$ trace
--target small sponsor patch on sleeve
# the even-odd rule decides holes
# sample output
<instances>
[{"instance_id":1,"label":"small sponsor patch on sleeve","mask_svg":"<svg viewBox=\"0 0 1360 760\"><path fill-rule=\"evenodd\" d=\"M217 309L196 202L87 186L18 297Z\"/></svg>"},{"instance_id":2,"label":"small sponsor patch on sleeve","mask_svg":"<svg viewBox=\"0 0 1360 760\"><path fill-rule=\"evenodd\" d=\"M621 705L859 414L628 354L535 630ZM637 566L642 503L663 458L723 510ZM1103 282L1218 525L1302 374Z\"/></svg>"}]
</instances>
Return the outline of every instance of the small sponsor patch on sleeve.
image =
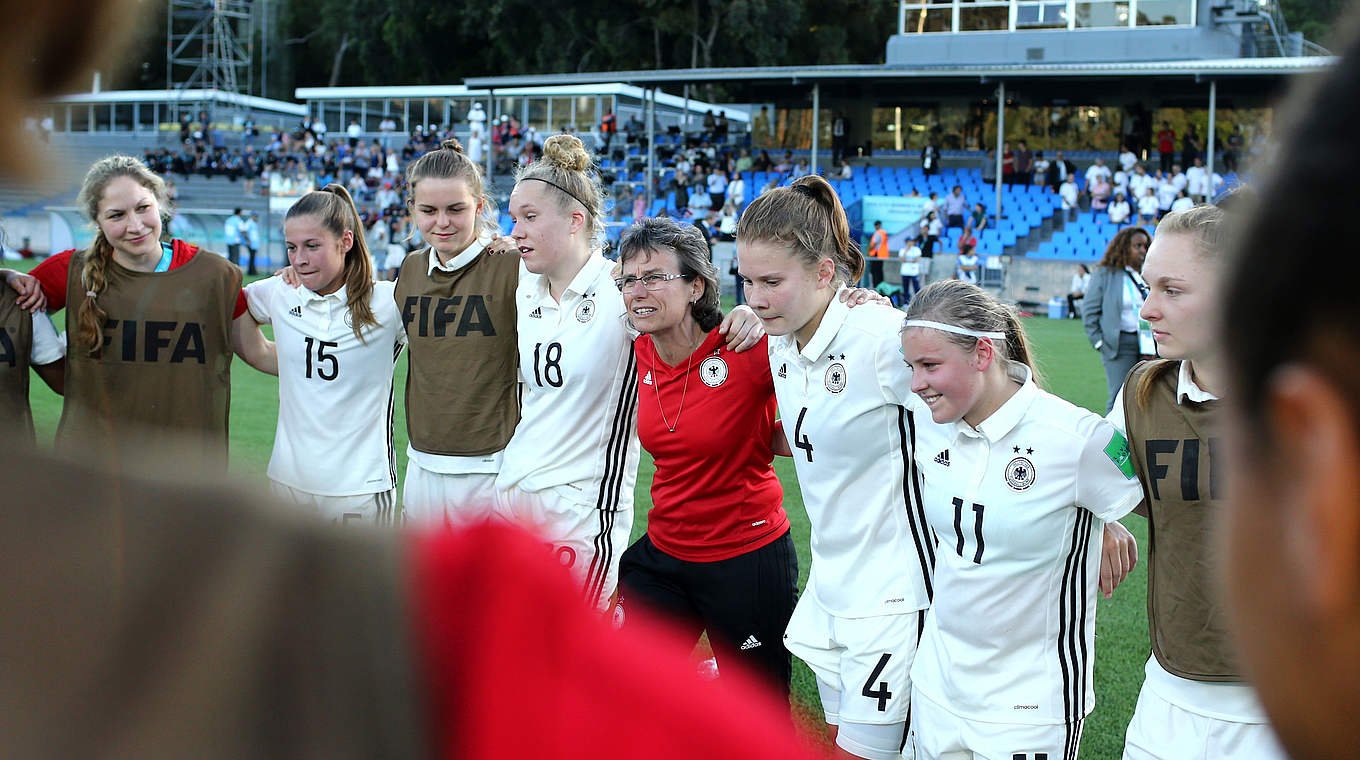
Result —
<instances>
[{"instance_id":1,"label":"small sponsor patch on sleeve","mask_svg":"<svg viewBox=\"0 0 1360 760\"><path fill-rule=\"evenodd\" d=\"M1128 479L1133 480L1136 476L1127 439L1121 432L1115 430L1111 439L1104 449L1104 453L1124 475Z\"/></svg>"}]
</instances>

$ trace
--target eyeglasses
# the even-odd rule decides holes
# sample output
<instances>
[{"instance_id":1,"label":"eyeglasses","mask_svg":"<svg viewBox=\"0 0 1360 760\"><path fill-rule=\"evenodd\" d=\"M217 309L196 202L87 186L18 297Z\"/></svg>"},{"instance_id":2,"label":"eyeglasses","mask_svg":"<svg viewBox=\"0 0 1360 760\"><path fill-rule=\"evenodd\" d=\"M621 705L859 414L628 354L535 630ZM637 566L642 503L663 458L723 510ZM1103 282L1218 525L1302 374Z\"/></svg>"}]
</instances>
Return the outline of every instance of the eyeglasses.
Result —
<instances>
[{"instance_id":1,"label":"eyeglasses","mask_svg":"<svg viewBox=\"0 0 1360 760\"><path fill-rule=\"evenodd\" d=\"M685 277L679 274L650 273L641 277L627 276L613 280L621 292L630 292L639 281L643 284L644 288L649 291L659 290L667 282Z\"/></svg>"}]
</instances>

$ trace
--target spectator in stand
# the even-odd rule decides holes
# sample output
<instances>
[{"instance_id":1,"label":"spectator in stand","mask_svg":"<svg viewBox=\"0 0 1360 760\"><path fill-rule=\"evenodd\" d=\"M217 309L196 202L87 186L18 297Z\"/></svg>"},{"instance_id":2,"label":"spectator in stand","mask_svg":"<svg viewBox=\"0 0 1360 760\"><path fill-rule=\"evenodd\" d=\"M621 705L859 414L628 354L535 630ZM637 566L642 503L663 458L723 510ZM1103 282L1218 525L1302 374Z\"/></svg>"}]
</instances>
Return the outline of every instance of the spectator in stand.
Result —
<instances>
[{"instance_id":1,"label":"spectator in stand","mask_svg":"<svg viewBox=\"0 0 1360 760\"><path fill-rule=\"evenodd\" d=\"M1175 143L1176 135L1174 130L1172 130L1168 121L1163 121L1161 130L1159 130L1156 136L1160 160L1161 171L1170 171L1174 161Z\"/></svg>"},{"instance_id":2,"label":"spectator in stand","mask_svg":"<svg viewBox=\"0 0 1360 760\"><path fill-rule=\"evenodd\" d=\"M974 204L966 229L970 230L975 233L980 233L986 228L987 222L987 218L986 207L980 202Z\"/></svg>"},{"instance_id":3,"label":"spectator in stand","mask_svg":"<svg viewBox=\"0 0 1360 760\"><path fill-rule=\"evenodd\" d=\"M234 264L241 264L240 254L243 241L242 234L242 228L244 221L241 208L234 208L232 214L226 218L224 225L224 238L227 250L227 259Z\"/></svg>"},{"instance_id":4,"label":"spectator in stand","mask_svg":"<svg viewBox=\"0 0 1360 760\"><path fill-rule=\"evenodd\" d=\"M738 223L738 213L734 204L730 201L724 205L717 226L717 239L724 242L734 242Z\"/></svg>"},{"instance_id":5,"label":"spectator in stand","mask_svg":"<svg viewBox=\"0 0 1360 760\"><path fill-rule=\"evenodd\" d=\"M1129 181L1133 175L1130 171L1126 171L1122 168L1114 172L1112 192L1127 195L1130 193Z\"/></svg>"},{"instance_id":6,"label":"spectator in stand","mask_svg":"<svg viewBox=\"0 0 1360 760\"><path fill-rule=\"evenodd\" d=\"M767 151L762 149L758 157L754 162L754 171L759 172L767 172L771 170L773 165L772 160Z\"/></svg>"},{"instance_id":7,"label":"spectator in stand","mask_svg":"<svg viewBox=\"0 0 1360 760\"><path fill-rule=\"evenodd\" d=\"M1136 224L1141 225L1154 224L1159 216L1160 206L1156 191L1151 187L1146 187L1144 195L1138 198Z\"/></svg>"},{"instance_id":8,"label":"spectator in stand","mask_svg":"<svg viewBox=\"0 0 1360 760\"><path fill-rule=\"evenodd\" d=\"M1148 174L1146 170L1142 164L1138 164L1134 170L1128 181L1129 197L1136 199L1141 199L1149 188L1156 190L1158 182L1152 175Z\"/></svg>"},{"instance_id":9,"label":"spectator in stand","mask_svg":"<svg viewBox=\"0 0 1360 760\"><path fill-rule=\"evenodd\" d=\"M1076 182L1075 176L1069 174L1059 187L1058 192L1062 200L1062 206L1065 216L1068 221L1075 221L1078 213L1078 203L1079 193Z\"/></svg>"},{"instance_id":10,"label":"spectator in stand","mask_svg":"<svg viewBox=\"0 0 1360 760\"><path fill-rule=\"evenodd\" d=\"M786 151L783 157L777 165L776 164L775 170L781 174L791 172L794 166L794 159L791 151Z\"/></svg>"},{"instance_id":11,"label":"spectator in stand","mask_svg":"<svg viewBox=\"0 0 1360 760\"><path fill-rule=\"evenodd\" d=\"M393 117L386 114L380 122L379 128L381 135L381 144L384 150L391 150L391 138L397 127L396 123Z\"/></svg>"},{"instance_id":12,"label":"spectator in stand","mask_svg":"<svg viewBox=\"0 0 1360 760\"><path fill-rule=\"evenodd\" d=\"M1138 163L1138 156L1126 145L1121 145L1120 152L1118 158L1119 167L1126 173L1132 172L1134 165Z\"/></svg>"},{"instance_id":13,"label":"spectator in stand","mask_svg":"<svg viewBox=\"0 0 1360 760\"><path fill-rule=\"evenodd\" d=\"M383 182L375 197L375 202L379 211L385 211L394 207L400 206L401 202L400 195L395 191L392 181L388 180Z\"/></svg>"},{"instance_id":14,"label":"spectator in stand","mask_svg":"<svg viewBox=\"0 0 1360 760\"><path fill-rule=\"evenodd\" d=\"M956 266L955 279L978 285L980 268L979 260L972 245L966 245L962 249L958 257Z\"/></svg>"},{"instance_id":15,"label":"spectator in stand","mask_svg":"<svg viewBox=\"0 0 1360 760\"><path fill-rule=\"evenodd\" d=\"M790 175L790 178L795 180L804 176L807 176L810 172L808 161L800 158L797 162Z\"/></svg>"},{"instance_id":16,"label":"spectator in stand","mask_svg":"<svg viewBox=\"0 0 1360 760\"><path fill-rule=\"evenodd\" d=\"M1143 283L1140 273L1151 238L1148 232L1140 227L1133 227L1116 232L1088 284L1082 311L1084 329L1091 344L1100 354L1107 380L1107 413L1111 409L1129 371L1144 354L1155 354L1151 331L1140 318L1139 313L1146 298L1147 286Z\"/></svg>"},{"instance_id":17,"label":"spectator in stand","mask_svg":"<svg viewBox=\"0 0 1360 760\"><path fill-rule=\"evenodd\" d=\"M1067 295L1068 313L1068 319L1081 319L1076 301L1083 300L1090 280L1090 269L1084 264L1078 263L1069 286L1069 291Z\"/></svg>"},{"instance_id":18,"label":"spectator in stand","mask_svg":"<svg viewBox=\"0 0 1360 760\"><path fill-rule=\"evenodd\" d=\"M1044 186L1050 165L1050 161L1046 159L1042 150L1035 151L1028 184L1039 185Z\"/></svg>"},{"instance_id":19,"label":"spectator in stand","mask_svg":"<svg viewBox=\"0 0 1360 760\"><path fill-rule=\"evenodd\" d=\"M1094 180L1088 183L1088 191L1092 210L1097 212L1105 210L1109 203L1112 190L1108 175L1098 175Z\"/></svg>"},{"instance_id":20,"label":"spectator in stand","mask_svg":"<svg viewBox=\"0 0 1360 760\"><path fill-rule=\"evenodd\" d=\"M940 211L937 193L930 192L927 200L922 208L922 218L924 221L929 214L942 212ZM916 194L914 187L912 194Z\"/></svg>"},{"instance_id":21,"label":"spectator in stand","mask_svg":"<svg viewBox=\"0 0 1360 760\"><path fill-rule=\"evenodd\" d=\"M1059 192L1061 186L1067 179L1072 178L1075 186L1075 180L1076 166L1071 162L1066 160L1062 151L1058 151L1055 158L1049 165L1046 175L1046 183L1053 192Z\"/></svg>"},{"instance_id":22,"label":"spectator in stand","mask_svg":"<svg viewBox=\"0 0 1360 760\"><path fill-rule=\"evenodd\" d=\"M358 121L354 119L351 119L347 128L348 142L349 147L353 149L358 146L363 134L363 130Z\"/></svg>"},{"instance_id":23,"label":"spectator in stand","mask_svg":"<svg viewBox=\"0 0 1360 760\"><path fill-rule=\"evenodd\" d=\"M745 181L740 173L734 173L727 186L727 198L732 203L739 213L743 207L746 201L746 185Z\"/></svg>"},{"instance_id":24,"label":"spectator in stand","mask_svg":"<svg viewBox=\"0 0 1360 760\"><path fill-rule=\"evenodd\" d=\"M921 149L921 161L923 173L927 176L932 176L938 174L940 166L940 152L933 139L928 141L925 146Z\"/></svg>"},{"instance_id":25,"label":"spectator in stand","mask_svg":"<svg viewBox=\"0 0 1360 760\"><path fill-rule=\"evenodd\" d=\"M600 131L603 143L602 154L607 158L609 155L612 140L617 129L617 116L610 110L603 115L600 126Z\"/></svg>"},{"instance_id":26,"label":"spectator in stand","mask_svg":"<svg viewBox=\"0 0 1360 760\"><path fill-rule=\"evenodd\" d=\"M1132 211L1122 192L1116 192L1114 200L1108 207L1108 214L1110 222L1118 226L1122 226L1128 222Z\"/></svg>"},{"instance_id":27,"label":"spectator in stand","mask_svg":"<svg viewBox=\"0 0 1360 760\"><path fill-rule=\"evenodd\" d=\"M1015 157L1015 153L1011 148L1009 142L1003 142L1002 165L1002 182L1005 184L1016 184Z\"/></svg>"},{"instance_id":28,"label":"spectator in stand","mask_svg":"<svg viewBox=\"0 0 1360 760\"><path fill-rule=\"evenodd\" d=\"M711 202L710 207L715 210L720 209L725 205L727 192L729 183L726 172L721 169L716 169L707 177L707 187Z\"/></svg>"},{"instance_id":29,"label":"spectator in stand","mask_svg":"<svg viewBox=\"0 0 1360 760\"><path fill-rule=\"evenodd\" d=\"M1187 195L1189 194L1184 190L1179 190L1177 196L1170 208L1170 212L1178 212L1187 210L1195 207L1195 201Z\"/></svg>"},{"instance_id":30,"label":"spectator in stand","mask_svg":"<svg viewBox=\"0 0 1360 760\"><path fill-rule=\"evenodd\" d=\"M245 219L241 227L242 244L247 248L248 275L253 276L257 275L256 259L261 243L261 232L258 222L258 212L251 211Z\"/></svg>"},{"instance_id":31,"label":"spectator in stand","mask_svg":"<svg viewBox=\"0 0 1360 760\"><path fill-rule=\"evenodd\" d=\"M1182 138L1182 146L1181 163L1184 167L1193 165L1195 160L1201 156L1203 148L1195 125L1192 124L1188 126Z\"/></svg>"},{"instance_id":32,"label":"spectator in stand","mask_svg":"<svg viewBox=\"0 0 1360 760\"><path fill-rule=\"evenodd\" d=\"M919 246L922 238L918 235L907 240L905 246L900 253L901 260L900 273L902 284L902 292L899 306L905 307L909 304L912 297L921 290L921 277L923 273L922 250Z\"/></svg>"},{"instance_id":33,"label":"spectator in stand","mask_svg":"<svg viewBox=\"0 0 1360 760\"><path fill-rule=\"evenodd\" d=\"M1104 178L1107 182L1113 177L1110 168L1105 165L1103 158L1097 157L1092 165L1088 167L1084 174L1088 188L1099 178Z\"/></svg>"},{"instance_id":34,"label":"spectator in stand","mask_svg":"<svg viewBox=\"0 0 1360 760\"><path fill-rule=\"evenodd\" d=\"M1192 163L1186 175L1187 182L1186 187L1189 195L1196 200L1206 200L1211 193L1209 185L1207 170L1204 166L1202 159L1196 157Z\"/></svg>"},{"instance_id":35,"label":"spectator in stand","mask_svg":"<svg viewBox=\"0 0 1360 760\"><path fill-rule=\"evenodd\" d=\"M1177 189L1172 179L1170 174L1163 174L1158 180L1157 192L1158 204L1158 219L1164 216L1168 213L1177 196Z\"/></svg>"},{"instance_id":36,"label":"spectator in stand","mask_svg":"<svg viewBox=\"0 0 1360 760\"><path fill-rule=\"evenodd\" d=\"M1222 161L1225 172L1237 172L1241 152L1245 145L1245 141L1240 129L1240 125L1235 124L1226 141L1227 149L1222 152Z\"/></svg>"},{"instance_id":37,"label":"spectator in stand","mask_svg":"<svg viewBox=\"0 0 1360 760\"><path fill-rule=\"evenodd\" d=\"M1177 191L1186 189L1188 182L1188 176L1183 172L1180 164L1174 164L1169 179Z\"/></svg>"},{"instance_id":38,"label":"spectator in stand","mask_svg":"<svg viewBox=\"0 0 1360 760\"><path fill-rule=\"evenodd\" d=\"M935 248L943 231L943 226L935 210L927 211L926 216L921 223L924 229L925 241L923 248L922 256L928 259L933 257Z\"/></svg>"},{"instance_id":39,"label":"spectator in stand","mask_svg":"<svg viewBox=\"0 0 1360 760\"><path fill-rule=\"evenodd\" d=\"M1025 141L1021 140L1013 155L1014 184L1032 184L1033 153L1029 150Z\"/></svg>"},{"instance_id":40,"label":"spectator in stand","mask_svg":"<svg viewBox=\"0 0 1360 760\"><path fill-rule=\"evenodd\" d=\"M749 171L753 171L754 167L754 161L750 154L749 150L743 148L739 151L739 155L735 162L734 171L738 174Z\"/></svg>"},{"instance_id":41,"label":"spectator in stand","mask_svg":"<svg viewBox=\"0 0 1360 760\"><path fill-rule=\"evenodd\" d=\"M963 255L966 251L976 249L979 240L974 236L970 230L964 230L958 241L957 250L959 255Z\"/></svg>"},{"instance_id":42,"label":"spectator in stand","mask_svg":"<svg viewBox=\"0 0 1360 760\"><path fill-rule=\"evenodd\" d=\"M945 197L942 204L942 209L946 219L948 228L964 228L966 224L965 217L968 211L968 205L967 200L960 185L955 185L952 189L950 194Z\"/></svg>"},{"instance_id":43,"label":"spectator in stand","mask_svg":"<svg viewBox=\"0 0 1360 760\"><path fill-rule=\"evenodd\" d=\"M869 265L870 286L875 287L884 280L884 262L889 257L888 233L883 227L882 221L874 221L874 233L871 236L866 257Z\"/></svg>"}]
</instances>

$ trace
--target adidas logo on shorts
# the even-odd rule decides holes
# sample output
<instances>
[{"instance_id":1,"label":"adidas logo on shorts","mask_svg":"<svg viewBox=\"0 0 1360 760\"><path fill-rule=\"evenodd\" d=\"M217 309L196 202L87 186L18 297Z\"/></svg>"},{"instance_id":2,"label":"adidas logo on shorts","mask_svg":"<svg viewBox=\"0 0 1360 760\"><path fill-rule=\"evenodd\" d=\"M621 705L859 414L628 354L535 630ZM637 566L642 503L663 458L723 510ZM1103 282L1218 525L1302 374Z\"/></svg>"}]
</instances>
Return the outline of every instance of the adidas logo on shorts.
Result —
<instances>
[{"instance_id":1,"label":"adidas logo on shorts","mask_svg":"<svg viewBox=\"0 0 1360 760\"><path fill-rule=\"evenodd\" d=\"M302 311L300 306L295 306L289 310L289 314L294 317L302 317Z\"/></svg>"},{"instance_id":2,"label":"adidas logo on shorts","mask_svg":"<svg viewBox=\"0 0 1360 760\"><path fill-rule=\"evenodd\" d=\"M534 318L541 319L542 317L541 307L536 307L528 316L530 318Z\"/></svg>"},{"instance_id":3,"label":"adidas logo on shorts","mask_svg":"<svg viewBox=\"0 0 1360 760\"><path fill-rule=\"evenodd\" d=\"M743 643L740 647L741 650L750 650L761 646L761 643L752 635L750 635Z\"/></svg>"},{"instance_id":4,"label":"adidas logo on shorts","mask_svg":"<svg viewBox=\"0 0 1360 760\"><path fill-rule=\"evenodd\" d=\"M935 463L948 467L950 464L949 453L948 448L938 454L934 459Z\"/></svg>"}]
</instances>

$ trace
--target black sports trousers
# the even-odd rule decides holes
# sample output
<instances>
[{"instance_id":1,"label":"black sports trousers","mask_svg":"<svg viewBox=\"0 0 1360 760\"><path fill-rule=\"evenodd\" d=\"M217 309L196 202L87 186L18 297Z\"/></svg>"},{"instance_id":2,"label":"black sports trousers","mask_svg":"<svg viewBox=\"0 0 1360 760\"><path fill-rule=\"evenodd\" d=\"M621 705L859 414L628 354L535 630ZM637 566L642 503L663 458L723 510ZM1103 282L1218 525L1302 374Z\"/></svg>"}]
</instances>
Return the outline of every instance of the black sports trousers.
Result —
<instances>
[{"instance_id":1,"label":"black sports trousers","mask_svg":"<svg viewBox=\"0 0 1360 760\"><path fill-rule=\"evenodd\" d=\"M767 679L787 699L791 675L791 655L783 644L783 635L795 607L797 594L798 562L790 531L763 547L729 559L707 562L695 562L678 559L658 549L646 534L626 550L621 559L619 583L625 611L636 604L662 616L697 640L700 633L706 630L721 672L724 663L740 662L752 672Z\"/></svg>"}]
</instances>

